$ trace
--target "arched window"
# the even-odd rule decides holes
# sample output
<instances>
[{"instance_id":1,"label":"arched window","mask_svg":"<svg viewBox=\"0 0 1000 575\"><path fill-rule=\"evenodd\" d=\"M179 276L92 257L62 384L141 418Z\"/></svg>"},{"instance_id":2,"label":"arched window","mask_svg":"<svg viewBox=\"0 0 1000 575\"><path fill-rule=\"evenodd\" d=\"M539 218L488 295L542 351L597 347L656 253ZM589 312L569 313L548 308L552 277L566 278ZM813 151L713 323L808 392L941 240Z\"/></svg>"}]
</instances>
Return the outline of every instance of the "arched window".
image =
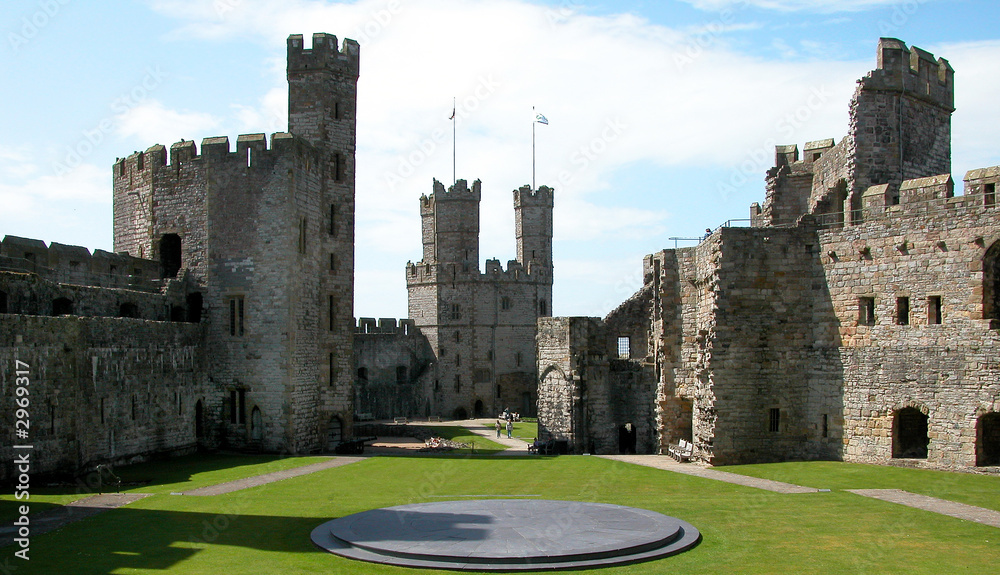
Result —
<instances>
[{"instance_id":1,"label":"arched window","mask_svg":"<svg viewBox=\"0 0 1000 575\"><path fill-rule=\"evenodd\" d=\"M983 319L1000 320L1000 240L989 248L983 257ZM991 322L991 328L1000 328L1000 321Z\"/></svg>"},{"instance_id":2,"label":"arched window","mask_svg":"<svg viewBox=\"0 0 1000 575\"><path fill-rule=\"evenodd\" d=\"M251 424L251 439L255 441L261 440L263 436L263 427L261 410L256 406L252 409L250 422Z\"/></svg>"},{"instance_id":3,"label":"arched window","mask_svg":"<svg viewBox=\"0 0 1000 575\"><path fill-rule=\"evenodd\" d=\"M928 416L915 407L907 407L900 410L895 414L893 424L893 442L892 453L894 458L927 459L929 439L928 432Z\"/></svg>"}]
</instances>

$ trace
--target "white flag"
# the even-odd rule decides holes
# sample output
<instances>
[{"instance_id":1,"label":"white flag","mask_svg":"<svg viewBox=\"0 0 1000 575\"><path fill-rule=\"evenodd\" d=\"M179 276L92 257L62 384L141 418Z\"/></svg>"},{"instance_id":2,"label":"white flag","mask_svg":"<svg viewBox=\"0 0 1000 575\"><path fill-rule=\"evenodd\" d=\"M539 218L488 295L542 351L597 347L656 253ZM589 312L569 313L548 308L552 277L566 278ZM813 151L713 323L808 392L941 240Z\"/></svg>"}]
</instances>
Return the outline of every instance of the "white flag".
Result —
<instances>
[{"instance_id":1,"label":"white flag","mask_svg":"<svg viewBox=\"0 0 1000 575\"><path fill-rule=\"evenodd\" d=\"M546 125L548 125L548 121L546 117L542 114L538 113L535 118L535 122L540 123Z\"/></svg>"}]
</instances>

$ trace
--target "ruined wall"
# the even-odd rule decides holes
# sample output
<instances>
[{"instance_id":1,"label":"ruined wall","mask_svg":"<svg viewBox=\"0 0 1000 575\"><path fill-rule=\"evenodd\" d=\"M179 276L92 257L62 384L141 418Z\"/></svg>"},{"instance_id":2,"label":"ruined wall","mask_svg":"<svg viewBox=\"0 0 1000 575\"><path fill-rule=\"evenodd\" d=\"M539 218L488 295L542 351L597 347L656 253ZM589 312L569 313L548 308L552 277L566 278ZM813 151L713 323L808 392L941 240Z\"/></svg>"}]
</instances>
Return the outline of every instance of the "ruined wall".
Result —
<instances>
[{"instance_id":1,"label":"ruined wall","mask_svg":"<svg viewBox=\"0 0 1000 575\"><path fill-rule=\"evenodd\" d=\"M1000 237L996 207L983 195L984 185L997 182L1000 169L970 171L964 196L927 201L940 192L942 184L928 178L925 189L906 181L899 205L874 206L862 225L820 231L824 269L843 346L840 350L844 371L844 458L851 461L884 462L909 454L900 451L896 413L909 406L928 416L926 459L931 464L950 467L976 465L977 422L982 415L1000 410L1000 368L993 355L1000 338L985 309L984 289L992 280L990 249ZM874 317L866 317L863 300L870 299Z\"/></svg>"},{"instance_id":2,"label":"ruined wall","mask_svg":"<svg viewBox=\"0 0 1000 575\"><path fill-rule=\"evenodd\" d=\"M15 385L15 359L28 363L30 372L29 441L34 447L32 473L70 473L88 469L101 462L124 463L156 453L188 452L196 447L196 403L205 399L206 380L201 326L183 323L172 323L135 319L62 316L58 318L5 314L0 315L0 393L5 404L13 405ZM4 463L0 468L0 480L11 477L13 456L9 443L0 447ZM2 424L13 430L14 410L3 410Z\"/></svg>"},{"instance_id":3,"label":"ruined wall","mask_svg":"<svg viewBox=\"0 0 1000 575\"><path fill-rule=\"evenodd\" d=\"M413 417L429 415L430 405L426 390L432 387L436 371L434 364L434 355L426 338L415 327L412 320L398 320L387 318L380 318L377 323L373 318L360 318L354 340L355 382L355 412L367 419L390 419L396 417Z\"/></svg>"}]
</instances>

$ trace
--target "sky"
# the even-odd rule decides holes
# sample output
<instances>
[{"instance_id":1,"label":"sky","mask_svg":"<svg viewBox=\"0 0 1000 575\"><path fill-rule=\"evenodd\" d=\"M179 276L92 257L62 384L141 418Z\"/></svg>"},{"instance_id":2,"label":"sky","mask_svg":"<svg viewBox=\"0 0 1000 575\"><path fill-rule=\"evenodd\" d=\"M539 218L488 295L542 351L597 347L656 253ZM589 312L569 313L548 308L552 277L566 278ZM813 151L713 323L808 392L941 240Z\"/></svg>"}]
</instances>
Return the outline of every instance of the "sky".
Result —
<instances>
[{"instance_id":1,"label":"sky","mask_svg":"<svg viewBox=\"0 0 1000 575\"><path fill-rule=\"evenodd\" d=\"M614 2L563 0L360 0L349 2L298 0L156 0L100 3L77 0L4 0L0 39L0 233L107 250L113 249L112 166L116 159L155 144L252 133L287 130L286 37L324 32L361 43L361 74L358 86L355 316L406 317L405 263L422 258L418 197L431 193L433 178L450 185L454 168L459 179L482 180L480 257L507 261L516 258L512 190L532 181L533 109L547 117L548 125L535 124L536 183L554 187L554 315L604 316L641 287L642 256L666 248L689 245L708 228L745 224L751 203L764 201L764 173L774 162L774 146L845 136L855 81L874 68L878 38L894 37L948 59L956 71L956 111L953 117L953 174L958 194L966 170L1000 164L995 135L1000 124L1000 30L1000 6L992 0L633 0ZM452 142L452 100L457 101L457 137Z\"/></svg>"}]
</instances>

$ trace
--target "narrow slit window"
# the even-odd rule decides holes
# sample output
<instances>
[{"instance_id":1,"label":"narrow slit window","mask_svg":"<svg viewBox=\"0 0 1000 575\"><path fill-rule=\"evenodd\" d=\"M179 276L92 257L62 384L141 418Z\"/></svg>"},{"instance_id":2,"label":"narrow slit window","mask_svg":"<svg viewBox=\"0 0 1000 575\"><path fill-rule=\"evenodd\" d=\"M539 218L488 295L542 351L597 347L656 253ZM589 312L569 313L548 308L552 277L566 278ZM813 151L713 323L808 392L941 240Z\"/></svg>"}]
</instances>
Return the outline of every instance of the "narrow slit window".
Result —
<instances>
[{"instance_id":1,"label":"narrow slit window","mask_svg":"<svg viewBox=\"0 0 1000 575\"><path fill-rule=\"evenodd\" d=\"M328 231L329 235L333 236L337 236L337 224L336 226L337 212L338 212L336 204L330 204L329 208L328 217L329 218L328 225Z\"/></svg>"},{"instance_id":2,"label":"narrow slit window","mask_svg":"<svg viewBox=\"0 0 1000 575\"><path fill-rule=\"evenodd\" d=\"M942 311L942 300L941 296L928 296L928 325L937 325L942 323L943 314Z\"/></svg>"},{"instance_id":3,"label":"narrow slit window","mask_svg":"<svg viewBox=\"0 0 1000 575\"><path fill-rule=\"evenodd\" d=\"M331 294L328 298L328 327L329 331L334 331L336 324L336 317L337 299Z\"/></svg>"},{"instance_id":4,"label":"narrow slit window","mask_svg":"<svg viewBox=\"0 0 1000 575\"><path fill-rule=\"evenodd\" d=\"M306 253L306 249L307 245L306 241L307 239L307 218L303 217L299 220L298 252L302 254Z\"/></svg>"},{"instance_id":5,"label":"narrow slit window","mask_svg":"<svg viewBox=\"0 0 1000 575\"><path fill-rule=\"evenodd\" d=\"M243 296L235 296L229 298L228 304L229 310L229 330L230 336L237 337L242 337L245 332L244 323L245 325L245 305Z\"/></svg>"}]
</instances>

